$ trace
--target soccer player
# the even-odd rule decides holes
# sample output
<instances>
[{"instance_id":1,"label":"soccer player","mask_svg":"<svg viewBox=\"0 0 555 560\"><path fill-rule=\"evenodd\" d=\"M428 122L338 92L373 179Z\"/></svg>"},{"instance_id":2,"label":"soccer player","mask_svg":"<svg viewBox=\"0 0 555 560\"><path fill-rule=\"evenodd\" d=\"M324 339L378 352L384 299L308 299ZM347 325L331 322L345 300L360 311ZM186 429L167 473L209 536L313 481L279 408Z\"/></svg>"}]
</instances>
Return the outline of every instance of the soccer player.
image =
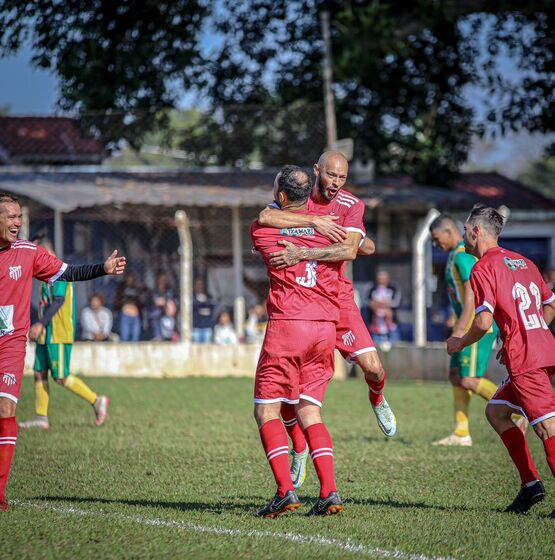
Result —
<instances>
[{"instance_id":1,"label":"soccer player","mask_svg":"<svg viewBox=\"0 0 555 560\"><path fill-rule=\"evenodd\" d=\"M479 259L472 270L470 280L476 303L475 317L471 326L464 336L448 338L447 351L451 356L481 339L490 329L495 318L503 343L502 360L508 371L508 375L486 407L486 417L499 435L520 475L521 488L513 502L505 509L509 512L524 513L544 497L545 491L530 453L524 434L514 423L511 416L515 411L525 414L543 443L549 467L555 477L555 395L550 381L555 372L555 339L547 327L555 315L555 296L547 286L537 268L530 260L517 253L498 247L498 238L504 225L503 218L495 209L484 205L475 205L466 221L464 238L466 250ZM550 515L555 519L555 511Z\"/></svg>"},{"instance_id":2,"label":"soccer player","mask_svg":"<svg viewBox=\"0 0 555 560\"><path fill-rule=\"evenodd\" d=\"M263 210L259 216L259 223L264 226L281 228L298 227L313 227L336 243L324 248L312 248L300 247L285 240L280 243L286 245L285 249L273 253L269 262L272 266L283 267L295 265L301 261L312 261L341 262L354 260L358 254L369 255L374 252L374 243L366 237L363 223L364 205L360 199L342 189L348 176L348 162L340 152L328 151L321 155L313 169L315 180L306 208L307 214L301 214L281 209L275 204ZM386 375L367 327L355 302L353 284L345 277L346 264L341 269L339 297L340 315L336 333L336 347L347 361L356 362L363 371L369 391L369 399L380 429L388 438L396 434L396 419L383 394ZM296 489L304 482L308 449L302 433L297 424L293 406L283 405L282 416L293 444L291 470Z\"/></svg>"},{"instance_id":3,"label":"soccer player","mask_svg":"<svg viewBox=\"0 0 555 560\"><path fill-rule=\"evenodd\" d=\"M17 426L15 416L23 372L27 337L30 324L30 302L33 277L52 285L58 280L68 281L87 280L107 274L123 274L126 263L125 257L117 257L117 251L113 252L103 264L91 265L68 265L33 243L17 239L22 223L22 212L17 198L7 193L0 193L0 511L6 510L8 506L5 497L6 488L17 439Z\"/></svg>"},{"instance_id":4,"label":"soccer player","mask_svg":"<svg viewBox=\"0 0 555 560\"><path fill-rule=\"evenodd\" d=\"M339 278L340 262L325 263L313 260L287 268L277 269L269 264L271 254L279 248L278 241L286 238L302 246L317 247L329 246L330 240L318 234L313 227L279 229L264 227L255 221L251 227L251 235L255 249L261 253L267 267L270 285L267 308L269 320L257 368L254 395L255 408L254 412L263 445L278 487L274 498L258 511L258 515L272 518L286 511L297 509L300 505L289 470L287 432L280 418L282 402L294 405L298 420L307 442L321 486L320 496L311 509L311 515L337 514L344 508L335 483L333 449L332 439L319 413L328 383L334 372L334 352L336 325L339 315ZM295 166L284 166L276 178L274 193L275 200L290 213L306 211L306 204L311 188L309 174Z\"/></svg>"},{"instance_id":5,"label":"soccer player","mask_svg":"<svg viewBox=\"0 0 555 560\"><path fill-rule=\"evenodd\" d=\"M92 405L96 418L95 422L97 426L102 425L106 418L109 401L107 396L100 396L90 389L84 381L70 373L70 362L76 327L74 289L73 283L59 280L53 285L43 282L40 287L39 308L39 321L30 327L29 335L30 339L37 342L34 368L35 388L35 418L18 424L22 429L32 428L49 429L48 412L49 394L48 371L57 383ZM49 240L39 237L35 242L55 256L54 248Z\"/></svg>"},{"instance_id":6,"label":"soccer player","mask_svg":"<svg viewBox=\"0 0 555 560\"><path fill-rule=\"evenodd\" d=\"M472 441L469 430L469 418L468 413L471 394L474 393L489 401L497 389L496 385L485 377L489 358L498 332L494 322L492 328L477 342L451 356L449 376L453 389L455 416L455 428L452 434L435 442L434 445L457 446L472 446ZM455 222L450 216L442 214L433 221L429 228L433 244L443 251L449 251L445 273L449 299L456 317L452 335L456 337L462 337L470 325L474 316L474 297L470 284L470 273L477 259L465 251L463 238Z\"/></svg>"}]
</instances>

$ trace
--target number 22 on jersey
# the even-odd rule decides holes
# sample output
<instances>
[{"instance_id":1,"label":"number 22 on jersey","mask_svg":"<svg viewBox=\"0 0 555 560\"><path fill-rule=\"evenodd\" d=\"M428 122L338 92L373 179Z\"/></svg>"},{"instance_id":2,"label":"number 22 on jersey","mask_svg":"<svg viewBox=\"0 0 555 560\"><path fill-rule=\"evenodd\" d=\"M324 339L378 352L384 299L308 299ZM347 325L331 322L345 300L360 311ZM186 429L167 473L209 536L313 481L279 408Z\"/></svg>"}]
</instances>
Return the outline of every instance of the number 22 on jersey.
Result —
<instances>
[{"instance_id":1,"label":"number 22 on jersey","mask_svg":"<svg viewBox=\"0 0 555 560\"><path fill-rule=\"evenodd\" d=\"M541 294L537 285L533 282L530 283L529 290L523 285L518 282L514 284L512 291L513 298L516 300L520 299L519 306L519 310L525 330L531 330L539 328L548 329L548 327L544 319L542 312ZM535 301L537 312L527 313L532 305L531 293Z\"/></svg>"}]
</instances>

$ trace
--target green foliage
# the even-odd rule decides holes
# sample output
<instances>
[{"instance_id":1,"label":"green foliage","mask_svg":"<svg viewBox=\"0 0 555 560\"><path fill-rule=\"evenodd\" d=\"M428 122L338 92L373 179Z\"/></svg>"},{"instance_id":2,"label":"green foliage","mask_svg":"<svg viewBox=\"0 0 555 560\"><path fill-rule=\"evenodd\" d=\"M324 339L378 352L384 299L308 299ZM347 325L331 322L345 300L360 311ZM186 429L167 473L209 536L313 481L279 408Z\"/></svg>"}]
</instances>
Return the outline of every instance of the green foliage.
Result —
<instances>
[{"instance_id":1,"label":"green foliage","mask_svg":"<svg viewBox=\"0 0 555 560\"><path fill-rule=\"evenodd\" d=\"M16 502L12 511L1 515L0 545L3 558L67 559L206 558L238 559L261 558L366 558L387 557L368 549L391 551L388 557L408 558L408 554L476 560L487 558L542 560L553 556L553 521L545 518L554 506L555 484L546 464L542 444L532 432L527 438L548 492L546 500L524 517L497 512L511 501L519 487L518 477L499 438L487 424L483 414L484 400L472 398L470 417L474 444L472 448L442 448L430 446L432 441L448 434L452 426L452 390L447 383L388 382L386 390L399 422L398 436L386 442L368 405L366 384L361 380L332 383L322 412L334 440L337 485L347 504L342 514L328 518L309 519L304 516L319 492L312 464L300 493L302 509L273 521L257 519L253 512L273 495L275 487L252 415L252 379L207 379L165 380L89 378L90 386L113 397L106 425L95 429L93 411L81 400L56 385L51 387L50 432L20 432L7 498ZM17 418L29 418L34 406L32 376L25 377ZM321 538L367 547L348 551L331 544L321 544ZM282 536L288 533L307 538L294 543ZM228 534L219 534L209 528L228 529Z\"/></svg>"},{"instance_id":2,"label":"green foliage","mask_svg":"<svg viewBox=\"0 0 555 560\"><path fill-rule=\"evenodd\" d=\"M530 167L519 176L518 179L527 185L529 185L543 194L551 198L555 199L555 156L552 156L546 159L532 163Z\"/></svg>"}]
</instances>

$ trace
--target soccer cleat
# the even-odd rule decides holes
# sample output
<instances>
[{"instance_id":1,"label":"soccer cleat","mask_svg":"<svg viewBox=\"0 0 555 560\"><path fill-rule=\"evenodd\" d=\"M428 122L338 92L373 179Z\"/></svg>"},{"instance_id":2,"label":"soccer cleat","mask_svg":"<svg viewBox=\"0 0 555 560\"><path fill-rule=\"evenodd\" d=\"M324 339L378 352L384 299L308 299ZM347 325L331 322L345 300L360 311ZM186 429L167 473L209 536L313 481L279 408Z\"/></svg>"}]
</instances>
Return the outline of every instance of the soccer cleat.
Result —
<instances>
[{"instance_id":1,"label":"soccer cleat","mask_svg":"<svg viewBox=\"0 0 555 560\"><path fill-rule=\"evenodd\" d=\"M505 512L520 514L525 514L535 504L543 500L545 496L545 489L543 483L538 480L530 486L525 486L521 488L514 500L505 510Z\"/></svg>"},{"instance_id":2,"label":"soccer cleat","mask_svg":"<svg viewBox=\"0 0 555 560\"><path fill-rule=\"evenodd\" d=\"M280 497L277 493L267 505L258 510L257 515L261 517L270 518L274 518L287 511L298 509L301 504L295 490L288 490L284 497Z\"/></svg>"},{"instance_id":3,"label":"soccer cleat","mask_svg":"<svg viewBox=\"0 0 555 560\"><path fill-rule=\"evenodd\" d=\"M472 439L470 435L464 436L459 436L454 433L446 437L436 441L432 443L432 445L451 446L472 446Z\"/></svg>"},{"instance_id":4,"label":"soccer cleat","mask_svg":"<svg viewBox=\"0 0 555 560\"><path fill-rule=\"evenodd\" d=\"M107 411L110 401L110 399L106 396L98 396L96 401L93 406L95 412L96 418L95 422L96 426L101 426L105 421L107 417Z\"/></svg>"},{"instance_id":5,"label":"soccer cleat","mask_svg":"<svg viewBox=\"0 0 555 560\"><path fill-rule=\"evenodd\" d=\"M330 515L340 513L343 509L343 503L338 493L336 492L331 492L327 498L319 498L315 503L311 509L308 515L310 516L315 515Z\"/></svg>"},{"instance_id":6,"label":"soccer cleat","mask_svg":"<svg viewBox=\"0 0 555 560\"><path fill-rule=\"evenodd\" d=\"M41 417L43 418L35 418L31 420L27 421L19 422L18 427L22 429L32 429L36 428L45 430L49 430L49 423L47 418Z\"/></svg>"},{"instance_id":7,"label":"soccer cleat","mask_svg":"<svg viewBox=\"0 0 555 560\"><path fill-rule=\"evenodd\" d=\"M294 488L297 489L301 487L306 477L306 471L307 461L309 454L309 449L307 445L305 450L299 453L295 452L293 448L290 452L291 460L290 471L293 484Z\"/></svg>"},{"instance_id":8,"label":"soccer cleat","mask_svg":"<svg viewBox=\"0 0 555 560\"><path fill-rule=\"evenodd\" d=\"M394 414L384 396L381 402L376 406L371 405L376 416L379 427L386 437L393 437L396 433L397 426L396 425L396 419Z\"/></svg>"}]
</instances>

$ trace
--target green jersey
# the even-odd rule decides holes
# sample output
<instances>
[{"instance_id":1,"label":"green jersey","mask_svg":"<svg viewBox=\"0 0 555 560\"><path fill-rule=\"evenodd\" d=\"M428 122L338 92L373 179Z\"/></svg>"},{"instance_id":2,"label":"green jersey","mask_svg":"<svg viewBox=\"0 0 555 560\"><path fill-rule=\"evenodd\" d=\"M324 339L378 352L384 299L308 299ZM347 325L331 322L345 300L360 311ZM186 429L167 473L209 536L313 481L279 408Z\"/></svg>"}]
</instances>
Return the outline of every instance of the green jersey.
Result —
<instances>
[{"instance_id":1,"label":"green jersey","mask_svg":"<svg viewBox=\"0 0 555 560\"><path fill-rule=\"evenodd\" d=\"M41 318L46 310L52 303L55 297L64 297L65 299L63 304L43 331L38 340L39 344L70 344L74 342L76 328L75 303L73 288L73 282L56 281L53 286L46 283L41 283L39 303L39 318Z\"/></svg>"},{"instance_id":2,"label":"green jersey","mask_svg":"<svg viewBox=\"0 0 555 560\"><path fill-rule=\"evenodd\" d=\"M445 278L447 285L448 296L457 318L459 318L462 312L465 292L464 283L469 280L472 268L477 261L475 257L465 252L463 240L449 253L446 267Z\"/></svg>"}]
</instances>

